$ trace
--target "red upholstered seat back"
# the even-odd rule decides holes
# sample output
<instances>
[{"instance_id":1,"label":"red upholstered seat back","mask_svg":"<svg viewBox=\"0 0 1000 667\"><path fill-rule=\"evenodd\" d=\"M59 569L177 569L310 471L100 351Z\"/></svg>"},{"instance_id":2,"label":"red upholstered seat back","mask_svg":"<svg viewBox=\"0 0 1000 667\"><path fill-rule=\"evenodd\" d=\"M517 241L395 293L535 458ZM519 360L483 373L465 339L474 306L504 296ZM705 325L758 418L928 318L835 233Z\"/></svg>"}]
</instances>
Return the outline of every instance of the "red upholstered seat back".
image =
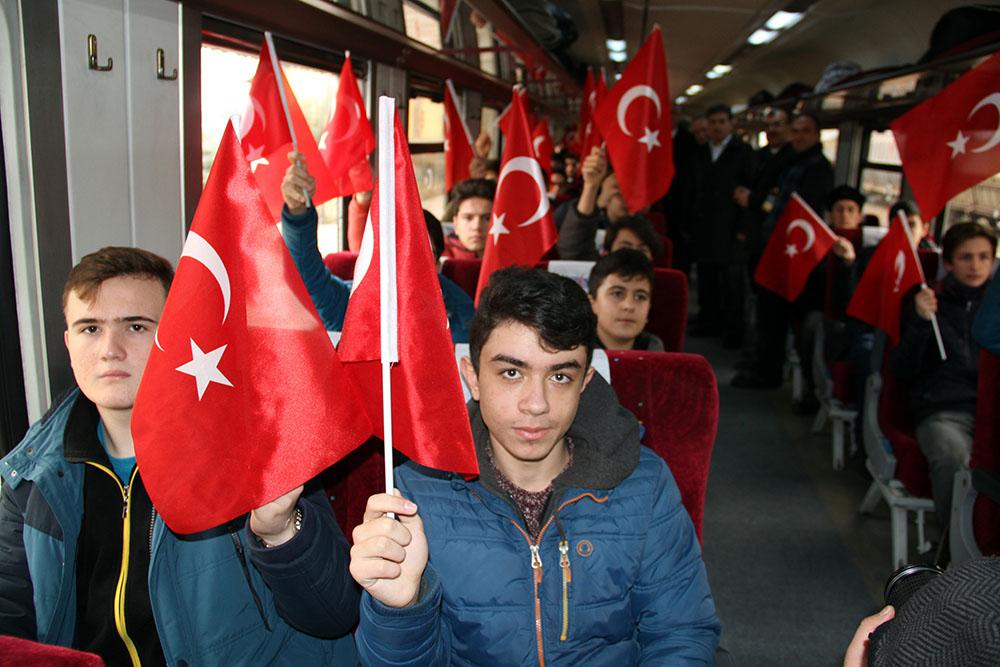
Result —
<instances>
[{"instance_id":1,"label":"red upholstered seat back","mask_svg":"<svg viewBox=\"0 0 1000 667\"><path fill-rule=\"evenodd\" d=\"M97 655L92 653L80 651L60 646L50 645L11 636L0 635L0 665L17 665L23 667L101 667L106 663Z\"/></svg>"},{"instance_id":2,"label":"red upholstered seat back","mask_svg":"<svg viewBox=\"0 0 1000 667\"><path fill-rule=\"evenodd\" d=\"M357 252L344 252L330 253L324 257L324 263L331 274L345 280L353 280L354 268L358 256Z\"/></svg>"},{"instance_id":3,"label":"red upholstered seat back","mask_svg":"<svg viewBox=\"0 0 1000 667\"><path fill-rule=\"evenodd\" d=\"M454 282L471 296L470 297L474 298L481 268L481 259L461 259L447 258L442 265L442 274Z\"/></svg>"},{"instance_id":4,"label":"red upholstered seat back","mask_svg":"<svg viewBox=\"0 0 1000 667\"><path fill-rule=\"evenodd\" d=\"M895 378L885 362L882 371L882 390L879 398L878 413L879 425L884 435L889 441L897 460L896 479L900 480L909 492L914 496L931 498L931 488L928 465L915 438L910 407L909 394L907 387Z\"/></svg>"},{"instance_id":5,"label":"red upholstered seat back","mask_svg":"<svg viewBox=\"0 0 1000 667\"><path fill-rule=\"evenodd\" d=\"M660 256L654 260L654 266L657 268L672 268L673 250L673 245L672 241L669 237L660 235L663 250Z\"/></svg>"},{"instance_id":6,"label":"red upholstered seat back","mask_svg":"<svg viewBox=\"0 0 1000 667\"><path fill-rule=\"evenodd\" d=\"M989 470L1000 475L1000 358L984 349L980 354L975 430L969 468ZM981 496L976 501L973 517L974 532L977 544L985 555L1000 555L1000 506L985 497Z\"/></svg>"},{"instance_id":7,"label":"red upholstered seat back","mask_svg":"<svg viewBox=\"0 0 1000 667\"><path fill-rule=\"evenodd\" d=\"M608 351L612 384L622 405L631 411L645 427L643 442L666 461L676 481L685 507L692 518L698 537L702 540L702 522L708 473L719 417L719 403L716 376L703 356L683 353L656 353L636 351Z\"/></svg>"},{"instance_id":8,"label":"red upholstered seat back","mask_svg":"<svg viewBox=\"0 0 1000 667\"><path fill-rule=\"evenodd\" d=\"M683 348L687 323L688 301L688 284L686 275L680 270L656 268L654 272L654 284L649 318L646 330L657 335L663 340L666 352L680 352Z\"/></svg>"},{"instance_id":9,"label":"red upholstered seat back","mask_svg":"<svg viewBox=\"0 0 1000 667\"><path fill-rule=\"evenodd\" d=\"M715 375L707 361L699 355L679 353L656 353L632 351L610 351L611 383L622 405L629 409L645 427L643 442L661 456L668 464L680 490L682 502L690 515L700 541L708 472L718 424L719 402ZM325 472L323 478L339 523L350 541L353 528L361 523L367 499L384 488L382 444L378 439L371 439L360 448Z\"/></svg>"},{"instance_id":10,"label":"red upholstered seat back","mask_svg":"<svg viewBox=\"0 0 1000 667\"><path fill-rule=\"evenodd\" d=\"M831 373L833 385L833 397L845 404L851 404L855 402L855 384L854 380L855 374L847 362L843 361L834 361L828 363Z\"/></svg>"}]
</instances>

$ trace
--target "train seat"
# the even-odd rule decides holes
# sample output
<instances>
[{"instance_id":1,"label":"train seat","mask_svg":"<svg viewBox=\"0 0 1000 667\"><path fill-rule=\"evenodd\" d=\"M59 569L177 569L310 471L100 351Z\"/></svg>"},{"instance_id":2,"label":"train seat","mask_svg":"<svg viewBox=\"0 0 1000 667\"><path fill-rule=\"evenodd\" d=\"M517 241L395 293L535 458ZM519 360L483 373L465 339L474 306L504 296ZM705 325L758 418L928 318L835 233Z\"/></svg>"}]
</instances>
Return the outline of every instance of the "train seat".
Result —
<instances>
[{"instance_id":1,"label":"train seat","mask_svg":"<svg viewBox=\"0 0 1000 667\"><path fill-rule=\"evenodd\" d=\"M474 298L481 268L481 259L445 258L442 267L442 274L454 282L466 292L470 297Z\"/></svg>"},{"instance_id":2,"label":"train seat","mask_svg":"<svg viewBox=\"0 0 1000 667\"><path fill-rule=\"evenodd\" d=\"M866 381L863 440L867 457L866 466L872 476L873 481L860 507L861 514L871 512L881 498L889 506L891 517L893 567L900 567L908 562L908 514L913 511L918 532L917 551L924 554L932 547L925 537L925 513L934 511L928 465L916 441L906 388L890 373L887 363L883 363L881 374L873 372Z\"/></svg>"},{"instance_id":3,"label":"train seat","mask_svg":"<svg viewBox=\"0 0 1000 667\"><path fill-rule=\"evenodd\" d=\"M982 349L980 356L975 430L969 470L956 473L952 515L950 519L950 546L953 565L985 555L1000 555L1000 357Z\"/></svg>"},{"instance_id":4,"label":"train seat","mask_svg":"<svg viewBox=\"0 0 1000 667\"><path fill-rule=\"evenodd\" d=\"M618 395L620 403L632 412L645 428L643 443L658 453L668 464L679 488L683 502L694 524L698 538L702 540L702 522L709 467L719 419L719 401L716 377L708 361L700 355L684 353L629 351L608 351L612 386Z\"/></svg>"},{"instance_id":5,"label":"train seat","mask_svg":"<svg viewBox=\"0 0 1000 667\"><path fill-rule=\"evenodd\" d=\"M702 523L708 472L718 424L719 402L715 375L707 361L699 355L680 353L658 353L631 351L607 351L607 360L612 384L622 405L631 411L645 428L642 442L658 453L667 462L676 481L683 503L693 522L698 538L702 540ZM352 529L361 522L368 497L384 488L382 441L373 438L324 473L323 479L339 523L350 541Z\"/></svg>"}]
</instances>

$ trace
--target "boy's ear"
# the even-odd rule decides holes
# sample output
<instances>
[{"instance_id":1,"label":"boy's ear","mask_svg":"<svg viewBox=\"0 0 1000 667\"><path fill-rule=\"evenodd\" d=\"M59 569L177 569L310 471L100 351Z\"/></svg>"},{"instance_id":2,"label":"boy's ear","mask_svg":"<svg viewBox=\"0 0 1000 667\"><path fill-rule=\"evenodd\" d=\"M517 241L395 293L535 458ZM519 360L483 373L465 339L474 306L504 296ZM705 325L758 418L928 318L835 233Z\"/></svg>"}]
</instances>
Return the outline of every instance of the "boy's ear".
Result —
<instances>
[{"instance_id":1,"label":"boy's ear","mask_svg":"<svg viewBox=\"0 0 1000 667\"><path fill-rule=\"evenodd\" d=\"M460 372L468 387L471 395L474 400L478 402L480 400L478 382L478 377L469 356L463 356L460 360Z\"/></svg>"},{"instance_id":2,"label":"boy's ear","mask_svg":"<svg viewBox=\"0 0 1000 667\"><path fill-rule=\"evenodd\" d=\"M587 370L584 379L583 383L581 387L580 391L581 395L593 377L595 372L595 368L592 364Z\"/></svg>"}]
</instances>

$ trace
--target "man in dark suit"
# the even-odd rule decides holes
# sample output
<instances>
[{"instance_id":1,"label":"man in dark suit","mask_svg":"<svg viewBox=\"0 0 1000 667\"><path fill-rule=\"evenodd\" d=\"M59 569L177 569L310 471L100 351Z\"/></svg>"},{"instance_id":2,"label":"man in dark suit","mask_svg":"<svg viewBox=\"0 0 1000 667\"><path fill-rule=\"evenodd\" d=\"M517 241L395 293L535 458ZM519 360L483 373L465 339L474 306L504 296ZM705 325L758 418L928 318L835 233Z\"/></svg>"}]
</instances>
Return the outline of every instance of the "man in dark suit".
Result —
<instances>
[{"instance_id":1,"label":"man in dark suit","mask_svg":"<svg viewBox=\"0 0 1000 667\"><path fill-rule=\"evenodd\" d=\"M693 231L694 257L697 264L699 312L698 321L691 334L695 336L724 335L723 343L728 347L739 347L743 338L745 322L744 304L747 292L745 236L739 239L739 220L743 210L735 200L736 187L751 185L756 163L753 149L734 134L731 109L724 105L715 105L708 110L709 142L698 149L695 155L695 203L693 209L695 218Z\"/></svg>"}]
</instances>

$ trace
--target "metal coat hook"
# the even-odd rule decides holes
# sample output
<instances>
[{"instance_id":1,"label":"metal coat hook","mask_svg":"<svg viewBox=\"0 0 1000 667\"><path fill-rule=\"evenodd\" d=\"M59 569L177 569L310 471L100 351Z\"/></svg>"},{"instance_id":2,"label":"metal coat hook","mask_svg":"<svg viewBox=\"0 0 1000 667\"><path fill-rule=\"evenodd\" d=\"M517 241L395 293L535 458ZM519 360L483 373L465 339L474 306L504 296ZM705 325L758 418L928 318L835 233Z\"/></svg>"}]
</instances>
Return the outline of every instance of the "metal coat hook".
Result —
<instances>
[{"instance_id":1,"label":"metal coat hook","mask_svg":"<svg viewBox=\"0 0 1000 667\"><path fill-rule=\"evenodd\" d=\"M97 39L94 34L89 34L87 38L88 54L88 68L97 71L110 71L113 66L113 61L111 57L108 57L107 64L102 66L98 64Z\"/></svg>"},{"instance_id":2,"label":"metal coat hook","mask_svg":"<svg viewBox=\"0 0 1000 667\"><path fill-rule=\"evenodd\" d=\"M178 73L177 68L173 68L173 72L170 76L165 74L165 51L161 48L156 48L156 71L157 79L172 81L178 79Z\"/></svg>"}]
</instances>

